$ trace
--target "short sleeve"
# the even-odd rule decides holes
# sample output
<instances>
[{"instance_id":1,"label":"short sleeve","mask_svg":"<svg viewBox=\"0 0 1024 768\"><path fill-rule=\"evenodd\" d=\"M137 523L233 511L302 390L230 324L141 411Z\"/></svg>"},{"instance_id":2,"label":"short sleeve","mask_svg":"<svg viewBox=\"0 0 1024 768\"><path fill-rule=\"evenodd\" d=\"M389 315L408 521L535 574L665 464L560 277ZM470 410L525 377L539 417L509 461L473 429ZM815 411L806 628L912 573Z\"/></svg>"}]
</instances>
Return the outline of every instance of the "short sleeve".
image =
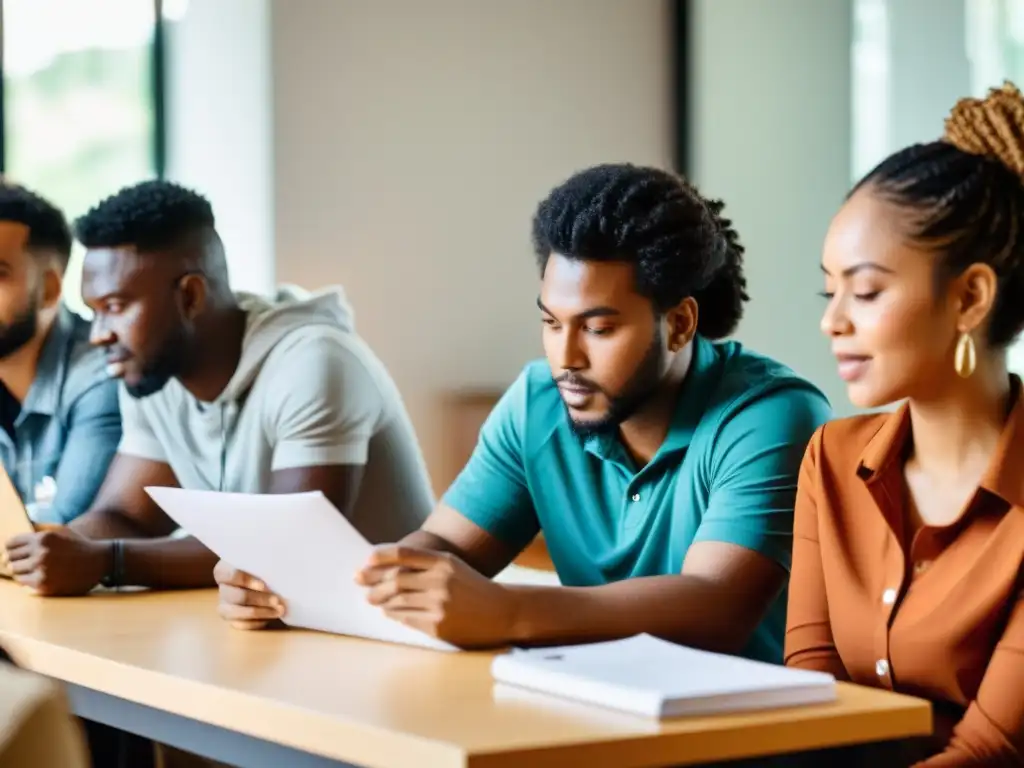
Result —
<instances>
[{"instance_id":1,"label":"short sleeve","mask_svg":"<svg viewBox=\"0 0 1024 768\"><path fill-rule=\"evenodd\" d=\"M117 451L121 454L167 464L167 457L163 447L157 438L139 400L129 395L123 383L118 386L118 394L122 425L122 435Z\"/></svg>"},{"instance_id":2,"label":"short sleeve","mask_svg":"<svg viewBox=\"0 0 1024 768\"><path fill-rule=\"evenodd\" d=\"M523 436L527 399L526 374L522 374L503 395L482 426L478 441L467 464L442 499L444 503L516 551L524 549L538 533L539 527L526 478L524 463Z\"/></svg>"},{"instance_id":3,"label":"short sleeve","mask_svg":"<svg viewBox=\"0 0 1024 768\"><path fill-rule=\"evenodd\" d=\"M832 416L830 407L823 395L809 387L792 386L773 390L737 410L721 427L711 455L709 503L695 537L695 541L719 541L734 544L760 553L776 561L788 571L791 566L794 510L799 472L805 451L814 432Z\"/></svg>"},{"instance_id":4,"label":"short sleeve","mask_svg":"<svg viewBox=\"0 0 1024 768\"><path fill-rule=\"evenodd\" d=\"M299 341L272 362L275 367L266 396L273 398L269 413L269 426L274 447L272 461L272 471L311 466L344 465L364 465L367 461L370 442L386 415L385 401L380 382L369 367L377 361L367 361L344 341L334 336L323 335Z\"/></svg>"}]
</instances>

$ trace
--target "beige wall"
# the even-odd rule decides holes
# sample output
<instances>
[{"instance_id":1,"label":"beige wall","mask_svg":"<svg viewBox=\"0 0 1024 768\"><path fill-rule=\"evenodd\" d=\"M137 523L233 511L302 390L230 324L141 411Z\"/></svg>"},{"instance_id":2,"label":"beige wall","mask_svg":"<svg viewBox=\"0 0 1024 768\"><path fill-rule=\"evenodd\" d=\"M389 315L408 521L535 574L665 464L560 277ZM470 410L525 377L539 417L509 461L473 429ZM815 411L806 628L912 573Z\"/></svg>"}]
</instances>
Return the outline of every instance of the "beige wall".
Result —
<instances>
[{"instance_id":1,"label":"beige wall","mask_svg":"<svg viewBox=\"0 0 1024 768\"><path fill-rule=\"evenodd\" d=\"M219 0L193 4L178 33L191 41L174 109L192 111L177 173L211 189L217 210L228 210L227 236L235 279L246 286L275 279L306 285L344 284L357 309L357 325L388 365L405 395L434 472L442 429L435 397L453 387L504 387L540 348L534 300L537 279L529 247L529 220L537 201L570 172L596 162L626 160L667 166L671 161L671 25L664 0ZM748 249L747 268L753 299L737 336L752 347L781 359L822 385L841 413L851 410L818 327L820 278L817 267L823 234L851 181L850 70L852 0L692 0L693 176L706 192L725 198ZM222 99L216 113L219 141L187 155L204 115L203 97ZM256 81L241 89L233 83L251 70ZM267 144L273 161L269 172L260 161Z\"/></svg>"},{"instance_id":2,"label":"beige wall","mask_svg":"<svg viewBox=\"0 0 1024 768\"><path fill-rule=\"evenodd\" d=\"M666 0L204 0L190 3L187 16L170 31L169 172L209 193L220 218L236 285L267 291L275 278L313 286L342 281L356 304L359 326L390 367L407 398L429 456L442 434L433 397L449 387L503 387L540 347L532 300L536 285L528 241L529 216L548 188L579 167L606 160L670 163L670 21ZM746 344L789 363L824 388L840 414L853 412L818 327L821 283L817 268L825 229L853 180L854 129L853 103L869 104L850 65L856 0L692 0L692 175L706 193L723 197L747 247L747 271L753 299L737 336ZM997 79L976 60L979 54L955 43L965 35L962 0L886 0L890 38L882 109L866 111L875 129L883 112L882 143L856 161L867 165L905 141L933 138L938 118L983 70ZM909 45L907 29L926 29L943 47ZM1016 370L1024 370L1023 342L1013 350ZM919 88L921 71L943 74Z\"/></svg>"},{"instance_id":3,"label":"beige wall","mask_svg":"<svg viewBox=\"0 0 1024 768\"><path fill-rule=\"evenodd\" d=\"M552 186L577 169L597 162L626 160L665 165L671 160L670 61L668 9L664 0L289 0L271 4L274 105L275 246L277 279L312 286L341 282L356 307L357 326L389 367L406 398L431 465L441 428L434 403L437 393L458 386L505 386L540 348L534 299L537 279L528 240L532 209Z\"/></svg>"}]
</instances>

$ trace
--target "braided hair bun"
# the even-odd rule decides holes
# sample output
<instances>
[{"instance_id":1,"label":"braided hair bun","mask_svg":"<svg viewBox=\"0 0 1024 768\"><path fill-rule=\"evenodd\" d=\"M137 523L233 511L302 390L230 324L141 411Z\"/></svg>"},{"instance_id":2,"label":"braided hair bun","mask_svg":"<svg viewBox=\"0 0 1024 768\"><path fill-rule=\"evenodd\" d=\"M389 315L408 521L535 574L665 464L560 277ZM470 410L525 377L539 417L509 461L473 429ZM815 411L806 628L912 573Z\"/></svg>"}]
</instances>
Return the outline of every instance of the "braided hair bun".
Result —
<instances>
[{"instance_id":1,"label":"braided hair bun","mask_svg":"<svg viewBox=\"0 0 1024 768\"><path fill-rule=\"evenodd\" d=\"M907 236L921 248L936 253L939 279L955 278L974 263L985 263L992 268L998 278L998 289L989 320L988 343L997 349L1009 345L1024 329L1024 97L1015 85L1009 82L990 90L986 98L964 98L957 102L945 122L945 131L941 140L909 146L890 155L864 177L850 194L864 187L912 214L902 219Z\"/></svg>"},{"instance_id":2,"label":"braided hair bun","mask_svg":"<svg viewBox=\"0 0 1024 768\"><path fill-rule=\"evenodd\" d=\"M1024 97L1015 85L1008 81L999 88L990 89L986 99L966 98L959 100L945 121L944 139L964 153L996 159L1020 178L1024 180Z\"/></svg>"}]
</instances>

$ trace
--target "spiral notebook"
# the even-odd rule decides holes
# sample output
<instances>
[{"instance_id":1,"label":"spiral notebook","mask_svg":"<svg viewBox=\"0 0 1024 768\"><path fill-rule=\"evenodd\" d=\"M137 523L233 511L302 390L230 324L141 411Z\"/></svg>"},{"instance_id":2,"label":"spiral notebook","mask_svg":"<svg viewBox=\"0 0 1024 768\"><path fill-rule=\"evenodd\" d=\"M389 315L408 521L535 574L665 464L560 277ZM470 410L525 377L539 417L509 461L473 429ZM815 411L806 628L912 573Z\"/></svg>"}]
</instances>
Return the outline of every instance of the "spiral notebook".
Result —
<instances>
[{"instance_id":1,"label":"spiral notebook","mask_svg":"<svg viewBox=\"0 0 1024 768\"><path fill-rule=\"evenodd\" d=\"M837 697L834 677L828 673L791 669L777 665L693 649L642 634L622 640L574 646L523 650L519 649L497 656L492 663L492 674L496 682L652 718L718 714L748 710L779 708L831 702Z\"/></svg>"}]
</instances>

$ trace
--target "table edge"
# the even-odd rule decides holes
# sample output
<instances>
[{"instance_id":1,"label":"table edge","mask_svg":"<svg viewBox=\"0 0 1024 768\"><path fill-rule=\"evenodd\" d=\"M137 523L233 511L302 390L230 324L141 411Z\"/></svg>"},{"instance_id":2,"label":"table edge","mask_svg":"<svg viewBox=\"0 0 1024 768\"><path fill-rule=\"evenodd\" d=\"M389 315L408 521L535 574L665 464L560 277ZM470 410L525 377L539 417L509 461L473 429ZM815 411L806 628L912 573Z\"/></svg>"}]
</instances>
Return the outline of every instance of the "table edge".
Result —
<instances>
[{"instance_id":1,"label":"table edge","mask_svg":"<svg viewBox=\"0 0 1024 768\"><path fill-rule=\"evenodd\" d=\"M691 759L720 760L772 754L764 749L780 742L779 730L788 734L782 752L788 752L930 734L932 726L929 701L886 691L892 703L883 709L851 713L838 710L833 718L817 709L814 719L800 718L751 724L745 720L757 712L717 716L714 728L655 734L609 734L607 738L546 744L532 744L509 748L468 747L318 712L282 701L134 665L1 629L0 640L19 664L34 672L153 708L338 761L383 768L415 763L433 768L508 768L525 760L537 768L563 766L567 758L588 757L587 765L630 765L687 764ZM851 719L860 733L850 739L822 738L838 729L851 730ZM274 723L273 734L261 732L256 724L269 720ZM708 751L723 742L737 742L737 749ZM103 669L119 669L121 675L104 674ZM730 727L728 720L735 717L740 722ZM839 682L836 686L855 688L852 684ZM732 738L743 732L743 740Z\"/></svg>"}]
</instances>

